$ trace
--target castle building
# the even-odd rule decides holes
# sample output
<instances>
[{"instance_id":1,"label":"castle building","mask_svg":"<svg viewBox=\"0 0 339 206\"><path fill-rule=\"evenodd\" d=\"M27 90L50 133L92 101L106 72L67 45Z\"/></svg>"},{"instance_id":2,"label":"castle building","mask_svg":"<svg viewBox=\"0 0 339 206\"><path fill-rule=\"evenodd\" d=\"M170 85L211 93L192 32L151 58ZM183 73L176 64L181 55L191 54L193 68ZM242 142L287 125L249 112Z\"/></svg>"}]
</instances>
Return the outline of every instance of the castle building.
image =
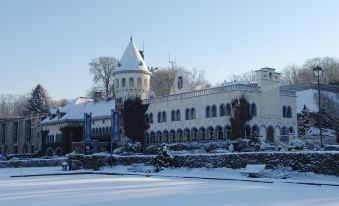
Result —
<instances>
[{"instance_id":1,"label":"castle building","mask_svg":"<svg viewBox=\"0 0 339 206\"><path fill-rule=\"evenodd\" d=\"M74 149L73 142L81 142L83 137L83 113L92 113L93 118L92 125L92 133L95 140L102 143L103 148L107 147L110 138L111 124L110 118L111 110L122 104L124 100L134 97L139 97L143 100L143 104L150 104L144 118L150 126L143 137L146 144L180 142L192 142L225 141L230 138L231 131L230 118L232 114L231 101L235 98L245 95L250 103L250 112L254 118L246 124L246 136L259 135L262 141L273 143L286 141L287 135L296 134L297 130L296 96L294 91L283 89L280 85L280 74L271 68L263 68L256 71L256 82L238 82L226 83L219 87L192 91L188 85L187 77L182 72L178 72L173 84L171 95L158 97L153 94L150 85L152 73L144 61L143 52L139 51L131 38L119 62L118 66L113 73L115 98L110 100L95 101L88 98L79 98L64 107L54 110L50 110L48 117L42 121L43 141L42 145L46 154L64 154ZM120 141L127 141L124 137Z\"/></svg>"},{"instance_id":2,"label":"castle building","mask_svg":"<svg viewBox=\"0 0 339 206\"><path fill-rule=\"evenodd\" d=\"M256 82L236 82L223 85L219 87L194 91L190 91L187 80L179 71L175 79L171 94L170 96L154 97L150 98L150 83L151 73L134 43L131 39L121 59L119 68L114 72L113 76L115 83L115 91L117 102L123 101L123 100L133 96L140 96L144 104L150 104L146 114L146 120L150 127L145 134L145 144L165 142L215 141L224 141L229 137L231 128L229 119L232 111L231 104L232 99L245 95L250 102L253 119L249 121L246 127L246 136L249 137L254 134L260 135L262 140L271 143L284 140L288 134L296 134L297 126L296 99L295 92L280 88L280 74L271 68L263 68L256 71Z\"/></svg>"}]
</instances>

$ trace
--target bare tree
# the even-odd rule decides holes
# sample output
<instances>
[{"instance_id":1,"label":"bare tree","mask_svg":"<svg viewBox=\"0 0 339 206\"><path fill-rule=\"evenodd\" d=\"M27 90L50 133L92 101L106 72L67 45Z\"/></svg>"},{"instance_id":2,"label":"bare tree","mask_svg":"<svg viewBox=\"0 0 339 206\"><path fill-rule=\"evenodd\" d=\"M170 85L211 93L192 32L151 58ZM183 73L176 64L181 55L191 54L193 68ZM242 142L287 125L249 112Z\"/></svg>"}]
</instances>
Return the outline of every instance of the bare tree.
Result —
<instances>
[{"instance_id":1,"label":"bare tree","mask_svg":"<svg viewBox=\"0 0 339 206\"><path fill-rule=\"evenodd\" d=\"M183 68L176 67L174 68L164 68L157 70L152 73L151 84L151 89L159 96L165 96L170 94L174 81L175 78L179 70L181 70L187 78L187 80L191 90L194 91L201 89L210 88L211 84L205 79L205 72L202 70L198 70L194 68L190 70Z\"/></svg>"},{"instance_id":2,"label":"bare tree","mask_svg":"<svg viewBox=\"0 0 339 206\"><path fill-rule=\"evenodd\" d=\"M93 73L93 79L94 83L98 84L104 88L106 99L107 99L112 96L113 81L113 77L112 75L115 68L117 67L118 63L117 59L113 57L109 57L103 56L93 59L89 64L89 70L92 75Z\"/></svg>"},{"instance_id":3,"label":"bare tree","mask_svg":"<svg viewBox=\"0 0 339 206\"><path fill-rule=\"evenodd\" d=\"M241 75L235 75L235 74L228 78L227 80L232 82L245 81L255 81L256 79L256 74L254 70L252 70L250 71L245 73Z\"/></svg>"},{"instance_id":4,"label":"bare tree","mask_svg":"<svg viewBox=\"0 0 339 206\"><path fill-rule=\"evenodd\" d=\"M293 64L286 66L282 73L282 77L287 83L292 84L296 84L304 82L309 82L314 80L313 68L320 66L323 70L323 72L321 78L322 83L339 83L339 60L333 57L315 57L317 58L307 59L304 64L300 67L294 64Z\"/></svg>"}]
</instances>

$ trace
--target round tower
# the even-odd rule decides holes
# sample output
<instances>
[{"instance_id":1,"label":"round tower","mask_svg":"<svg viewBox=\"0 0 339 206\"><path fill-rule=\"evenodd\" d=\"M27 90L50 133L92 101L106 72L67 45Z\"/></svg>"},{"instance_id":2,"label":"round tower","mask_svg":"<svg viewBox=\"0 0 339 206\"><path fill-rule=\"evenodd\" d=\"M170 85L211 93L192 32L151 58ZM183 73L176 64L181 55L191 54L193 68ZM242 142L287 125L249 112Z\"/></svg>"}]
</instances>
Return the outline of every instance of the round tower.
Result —
<instances>
[{"instance_id":1,"label":"round tower","mask_svg":"<svg viewBox=\"0 0 339 206\"><path fill-rule=\"evenodd\" d=\"M115 98L117 101L117 103L121 103L124 100L135 97L139 97L142 99L148 98L148 96L150 85L150 81L151 73L143 59L143 51L139 51L135 45L132 38L131 38L129 43L122 56L119 62L118 66L113 73L114 83L114 88Z\"/></svg>"}]
</instances>

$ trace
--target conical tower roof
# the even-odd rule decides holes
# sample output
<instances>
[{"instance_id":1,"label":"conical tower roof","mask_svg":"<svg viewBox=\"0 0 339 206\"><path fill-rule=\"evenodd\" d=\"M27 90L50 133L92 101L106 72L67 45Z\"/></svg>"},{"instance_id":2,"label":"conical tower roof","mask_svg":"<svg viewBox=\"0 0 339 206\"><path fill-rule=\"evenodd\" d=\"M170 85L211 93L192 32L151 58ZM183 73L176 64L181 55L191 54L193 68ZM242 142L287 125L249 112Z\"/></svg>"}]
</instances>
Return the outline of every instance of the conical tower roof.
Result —
<instances>
[{"instance_id":1,"label":"conical tower roof","mask_svg":"<svg viewBox=\"0 0 339 206\"><path fill-rule=\"evenodd\" d=\"M150 72L147 66L139 52L139 51L134 43L132 37L131 39L121 58L119 62L119 66L116 69L114 73L119 73L125 71L139 71L143 72L150 73Z\"/></svg>"}]
</instances>

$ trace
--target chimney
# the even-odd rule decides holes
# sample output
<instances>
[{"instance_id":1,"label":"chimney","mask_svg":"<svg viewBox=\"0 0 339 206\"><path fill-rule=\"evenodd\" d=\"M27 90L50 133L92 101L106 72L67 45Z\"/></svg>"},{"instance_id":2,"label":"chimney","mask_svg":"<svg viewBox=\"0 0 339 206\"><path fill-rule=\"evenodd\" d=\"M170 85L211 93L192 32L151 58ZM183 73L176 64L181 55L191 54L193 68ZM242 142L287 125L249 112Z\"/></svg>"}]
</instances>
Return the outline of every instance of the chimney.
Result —
<instances>
[{"instance_id":1,"label":"chimney","mask_svg":"<svg viewBox=\"0 0 339 206\"><path fill-rule=\"evenodd\" d=\"M139 52L143 60L144 60L144 51L140 50Z\"/></svg>"}]
</instances>

